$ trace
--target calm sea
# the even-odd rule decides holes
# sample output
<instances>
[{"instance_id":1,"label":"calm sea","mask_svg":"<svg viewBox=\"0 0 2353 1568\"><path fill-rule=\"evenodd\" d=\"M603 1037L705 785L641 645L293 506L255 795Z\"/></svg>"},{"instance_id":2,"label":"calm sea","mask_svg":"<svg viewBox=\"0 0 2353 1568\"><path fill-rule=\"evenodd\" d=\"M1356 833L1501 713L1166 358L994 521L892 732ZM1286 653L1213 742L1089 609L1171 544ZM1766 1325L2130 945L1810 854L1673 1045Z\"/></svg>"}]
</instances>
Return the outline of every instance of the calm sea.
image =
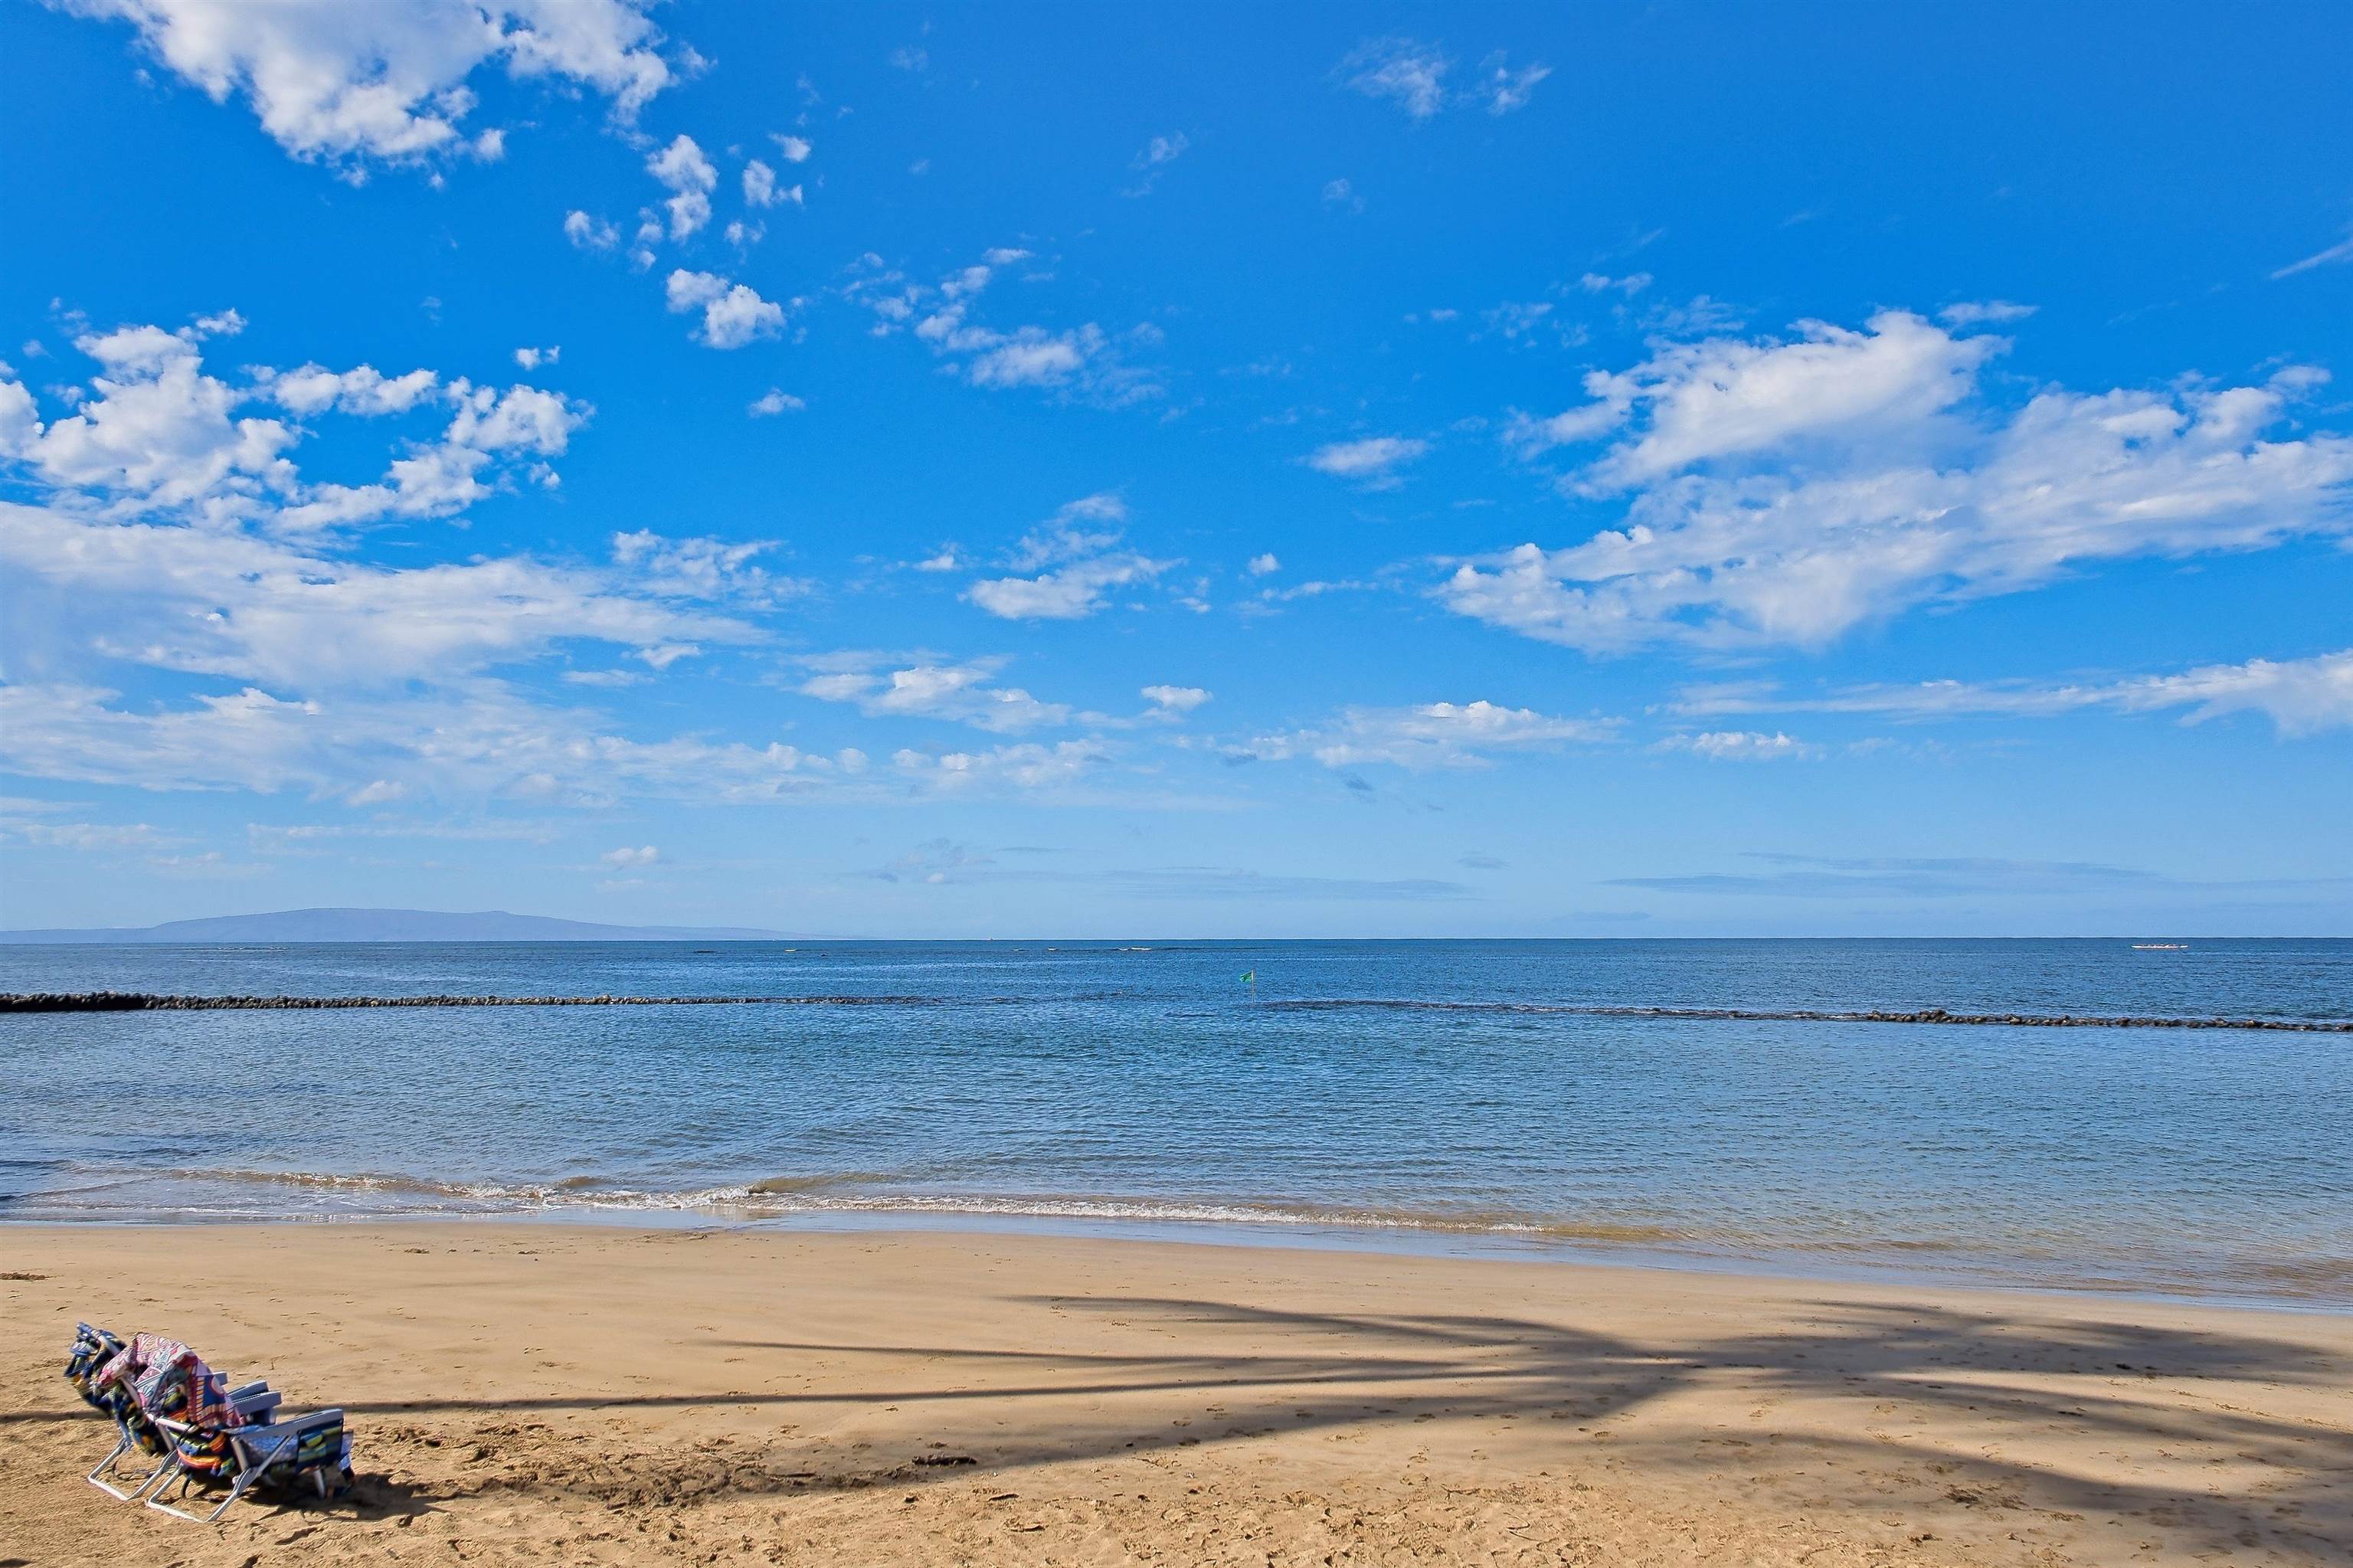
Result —
<instances>
[{"instance_id":1,"label":"calm sea","mask_svg":"<svg viewBox=\"0 0 2353 1568\"><path fill-rule=\"evenodd\" d=\"M778 995L905 999L857 1005L0 1015L0 1219L61 1221L513 1213L789 1224L1047 1225L1358 1245L1559 1253L1832 1274L1879 1272L2353 1306L2353 1036L2235 1031L2010 1028L1602 1017L1540 1010L1564 1005L1984 1011L2339 1019L2353 1017L2353 941L2201 941L2175 953L2076 941L1914 941L756 944L0 948L0 991L111 989L200 993Z\"/></svg>"}]
</instances>

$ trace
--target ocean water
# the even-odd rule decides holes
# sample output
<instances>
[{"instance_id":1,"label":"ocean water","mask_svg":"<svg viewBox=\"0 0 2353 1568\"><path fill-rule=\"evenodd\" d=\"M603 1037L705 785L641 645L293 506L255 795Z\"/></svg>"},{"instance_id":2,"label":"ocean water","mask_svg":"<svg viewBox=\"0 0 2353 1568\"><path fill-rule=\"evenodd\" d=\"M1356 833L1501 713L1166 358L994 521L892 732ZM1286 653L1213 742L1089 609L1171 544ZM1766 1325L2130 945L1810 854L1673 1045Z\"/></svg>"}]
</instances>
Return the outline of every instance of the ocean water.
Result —
<instances>
[{"instance_id":1,"label":"ocean water","mask_svg":"<svg viewBox=\"0 0 2353 1568\"><path fill-rule=\"evenodd\" d=\"M111 989L212 994L744 995L838 999L790 1005L0 1014L0 1220L92 1221L504 1213L780 1224L1041 1225L1353 1245L1550 1254L2353 1306L2353 1035L2228 1030L2073 1029L1610 1016L1546 1010L1577 1006L1988 1012L2338 1020L2353 1017L2353 941L2200 941L2174 953L2073 941L1908 941L758 944L0 948L0 991Z\"/></svg>"}]
</instances>

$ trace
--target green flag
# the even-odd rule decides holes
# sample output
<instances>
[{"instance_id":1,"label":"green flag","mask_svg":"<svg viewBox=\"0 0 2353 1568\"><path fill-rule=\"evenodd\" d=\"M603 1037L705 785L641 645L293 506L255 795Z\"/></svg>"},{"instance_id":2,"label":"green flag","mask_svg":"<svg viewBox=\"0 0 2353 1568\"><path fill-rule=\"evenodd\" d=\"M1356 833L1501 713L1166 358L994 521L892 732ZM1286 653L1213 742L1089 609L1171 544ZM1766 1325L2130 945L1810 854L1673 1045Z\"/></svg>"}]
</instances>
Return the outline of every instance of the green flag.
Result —
<instances>
[{"instance_id":1,"label":"green flag","mask_svg":"<svg viewBox=\"0 0 2353 1568\"><path fill-rule=\"evenodd\" d=\"M1243 973L1240 978L1242 982L1254 984L1255 973L1254 969Z\"/></svg>"}]
</instances>

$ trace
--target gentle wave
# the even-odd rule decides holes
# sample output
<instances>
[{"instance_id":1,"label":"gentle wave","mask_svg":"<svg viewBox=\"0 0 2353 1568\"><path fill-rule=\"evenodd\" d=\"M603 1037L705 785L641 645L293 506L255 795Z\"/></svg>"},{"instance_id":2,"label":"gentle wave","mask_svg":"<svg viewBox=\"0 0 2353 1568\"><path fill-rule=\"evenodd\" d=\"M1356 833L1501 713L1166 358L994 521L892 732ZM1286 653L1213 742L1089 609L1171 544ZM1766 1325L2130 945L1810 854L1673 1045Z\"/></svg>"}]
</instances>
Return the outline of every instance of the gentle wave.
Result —
<instances>
[{"instance_id":1,"label":"gentle wave","mask_svg":"<svg viewBox=\"0 0 2353 1568\"><path fill-rule=\"evenodd\" d=\"M774 1176L745 1183L674 1190L649 1190L607 1184L597 1177L573 1177L552 1182L459 1181L396 1174L270 1171L248 1168L183 1168L167 1171L110 1172L109 1179L42 1193L49 1202L87 1192L115 1192L156 1180L199 1188L204 1184L284 1188L392 1201L353 1203L352 1213L522 1212L554 1209L667 1212L705 1211L735 1218L829 1213L902 1213L1409 1230L1619 1243L1688 1242L1703 1239L1696 1231L1653 1225L1572 1221L1508 1210L1426 1210L1110 1194L886 1192L859 1190L893 1178L883 1172L852 1171Z\"/></svg>"},{"instance_id":2,"label":"gentle wave","mask_svg":"<svg viewBox=\"0 0 2353 1568\"><path fill-rule=\"evenodd\" d=\"M39 1210L19 1217L95 1220L400 1219L441 1216L668 1216L727 1224L831 1215L1223 1227L1265 1232L1353 1232L1630 1252L1660 1258L1833 1260L1841 1266L1926 1268L1962 1277L2103 1289L2159 1289L2193 1295L2337 1302L2353 1298L2353 1256L2215 1258L2205 1271L2171 1255L2092 1256L2074 1247L2038 1245L2015 1238L1997 1252L1966 1240L1837 1234L1761 1236L1704 1224L1627 1224L1502 1209L1425 1209L1120 1194L883 1192L862 1190L896 1178L872 1171L783 1174L745 1182L673 1190L632 1188L587 1175L540 1181L440 1181L396 1173L282 1171L247 1168L185 1168L164 1171L84 1171L76 1184L17 1197ZM323 1202L306 1209L259 1191L251 1202L223 1197L220 1188L313 1192Z\"/></svg>"}]
</instances>

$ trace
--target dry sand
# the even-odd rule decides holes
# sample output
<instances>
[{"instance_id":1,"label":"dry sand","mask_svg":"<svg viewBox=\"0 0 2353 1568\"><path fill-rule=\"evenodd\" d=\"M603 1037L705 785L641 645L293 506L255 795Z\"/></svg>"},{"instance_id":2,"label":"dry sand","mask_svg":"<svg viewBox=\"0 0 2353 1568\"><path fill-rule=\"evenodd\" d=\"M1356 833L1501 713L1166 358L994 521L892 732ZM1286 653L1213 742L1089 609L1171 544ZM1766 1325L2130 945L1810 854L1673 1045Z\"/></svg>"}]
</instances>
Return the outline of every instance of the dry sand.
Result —
<instances>
[{"instance_id":1,"label":"dry sand","mask_svg":"<svg viewBox=\"0 0 2353 1568\"><path fill-rule=\"evenodd\" d=\"M997 1234L820 1234L439 1224L93 1230L0 1227L0 1568L119 1562L253 1568L270 1563L2353 1563L2353 1319L2029 1294L1813 1284L1630 1268ZM224 1369L351 1412L362 1484L348 1502L290 1511L245 1505L214 1530L111 1501L79 1480L111 1438L58 1375L75 1317L185 1337Z\"/></svg>"}]
</instances>

